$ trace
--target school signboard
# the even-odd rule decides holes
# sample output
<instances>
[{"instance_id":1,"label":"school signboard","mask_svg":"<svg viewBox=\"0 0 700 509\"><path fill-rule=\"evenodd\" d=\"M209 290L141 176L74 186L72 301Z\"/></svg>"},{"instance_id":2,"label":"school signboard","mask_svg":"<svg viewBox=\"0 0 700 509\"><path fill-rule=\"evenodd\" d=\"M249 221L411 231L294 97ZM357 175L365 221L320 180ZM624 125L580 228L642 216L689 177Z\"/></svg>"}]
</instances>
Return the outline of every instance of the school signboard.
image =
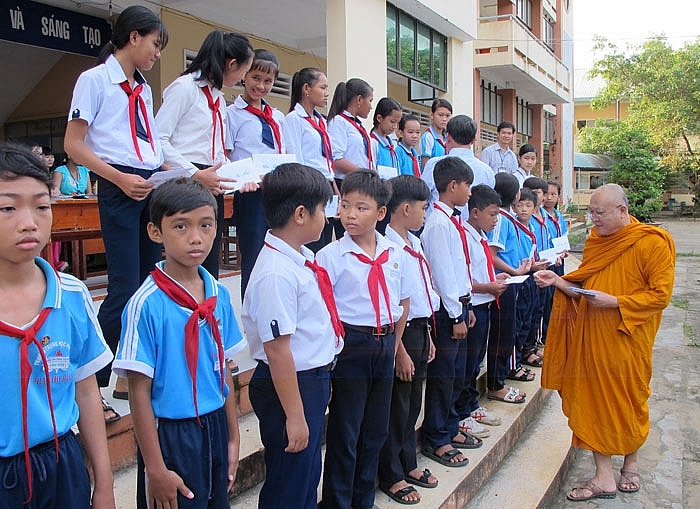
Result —
<instances>
[{"instance_id":1,"label":"school signboard","mask_svg":"<svg viewBox=\"0 0 700 509\"><path fill-rule=\"evenodd\" d=\"M0 40L8 41L89 56L97 56L100 49L111 38L111 29L106 20L43 4L26 0L0 0L0 13Z\"/></svg>"}]
</instances>

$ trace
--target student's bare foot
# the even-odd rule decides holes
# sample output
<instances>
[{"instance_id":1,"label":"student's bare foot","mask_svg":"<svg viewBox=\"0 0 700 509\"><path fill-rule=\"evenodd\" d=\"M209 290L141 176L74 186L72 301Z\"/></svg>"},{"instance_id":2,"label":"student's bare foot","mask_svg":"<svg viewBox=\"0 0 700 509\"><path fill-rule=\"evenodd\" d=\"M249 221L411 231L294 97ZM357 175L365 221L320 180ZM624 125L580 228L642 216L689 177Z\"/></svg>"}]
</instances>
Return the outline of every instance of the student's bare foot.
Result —
<instances>
[{"instance_id":1,"label":"student's bare foot","mask_svg":"<svg viewBox=\"0 0 700 509\"><path fill-rule=\"evenodd\" d=\"M426 468L422 470L417 468L407 473L405 480L409 483L426 488L433 488L437 487L438 483L438 479L432 474L430 470Z\"/></svg>"},{"instance_id":2,"label":"student's bare foot","mask_svg":"<svg viewBox=\"0 0 700 509\"><path fill-rule=\"evenodd\" d=\"M421 498L420 495L416 489L405 481L402 480L390 486L381 486L380 489L399 504L411 505L419 503Z\"/></svg>"}]
</instances>

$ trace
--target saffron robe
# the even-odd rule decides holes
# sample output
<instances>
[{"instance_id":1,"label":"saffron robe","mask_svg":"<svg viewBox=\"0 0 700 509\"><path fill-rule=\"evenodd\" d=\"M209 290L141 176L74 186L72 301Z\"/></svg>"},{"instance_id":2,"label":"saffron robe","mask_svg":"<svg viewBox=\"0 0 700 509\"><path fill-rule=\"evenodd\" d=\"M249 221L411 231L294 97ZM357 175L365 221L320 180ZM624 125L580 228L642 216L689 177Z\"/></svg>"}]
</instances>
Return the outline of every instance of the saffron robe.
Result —
<instances>
[{"instance_id":1,"label":"saffron robe","mask_svg":"<svg viewBox=\"0 0 700 509\"><path fill-rule=\"evenodd\" d=\"M652 368L652 348L660 323L663 309L670 303L674 281L675 246L671 236L662 229L641 223L631 217L631 223L612 235L601 237L594 228L584 247L582 264L579 269L564 276L564 280L580 283L583 288L605 292L618 297L619 308L595 308L583 297L574 300L560 291L555 291L542 376L542 387L560 391L563 411L574 434L573 445L608 455L626 455L638 450L645 441L650 428L648 406Z\"/></svg>"}]
</instances>

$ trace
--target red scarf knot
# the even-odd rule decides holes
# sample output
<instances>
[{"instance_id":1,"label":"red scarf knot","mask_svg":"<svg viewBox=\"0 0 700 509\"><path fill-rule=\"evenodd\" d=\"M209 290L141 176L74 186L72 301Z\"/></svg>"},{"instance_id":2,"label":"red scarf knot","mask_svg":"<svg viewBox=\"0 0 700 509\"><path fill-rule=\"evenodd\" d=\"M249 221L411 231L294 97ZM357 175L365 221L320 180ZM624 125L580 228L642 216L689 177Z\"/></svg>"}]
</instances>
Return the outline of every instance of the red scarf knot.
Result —
<instances>
[{"instance_id":1,"label":"red scarf knot","mask_svg":"<svg viewBox=\"0 0 700 509\"><path fill-rule=\"evenodd\" d=\"M393 326L394 321L392 316L390 299L387 285L383 269L383 264L387 262L389 258L389 249L388 248L373 260L364 254L351 252L359 261L370 266L368 278L368 288L372 304L375 312L376 318L377 332L379 332L382 326L381 320L379 291L381 287L389 317L390 322Z\"/></svg>"},{"instance_id":2,"label":"red scarf knot","mask_svg":"<svg viewBox=\"0 0 700 509\"><path fill-rule=\"evenodd\" d=\"M251 105L246 105L245 109L268 124L273 132L277 151L280 155L282 152L282 144L280 128L278 123L274 120L273 113L273 109L270 105L263 102L263 109L261 110Z\"/></svg>"}]
</instances>

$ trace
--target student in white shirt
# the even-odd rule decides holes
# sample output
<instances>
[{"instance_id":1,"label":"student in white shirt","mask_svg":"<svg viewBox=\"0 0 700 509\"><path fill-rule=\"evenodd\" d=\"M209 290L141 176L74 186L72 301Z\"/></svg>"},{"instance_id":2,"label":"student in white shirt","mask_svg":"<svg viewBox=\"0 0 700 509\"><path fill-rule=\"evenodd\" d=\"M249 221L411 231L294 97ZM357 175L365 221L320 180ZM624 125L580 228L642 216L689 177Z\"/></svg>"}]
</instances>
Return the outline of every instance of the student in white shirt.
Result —
<instances>
[{"instance_id":1,"label":"student in white shirt","mask_svg":"<svg viewBox=\"0 0 700 509\"><path fill-rule=\"evenodd\" d=\"M287 152L295 154L298 162L316 169L327 179L334 195L339 195L339 191L335 183L333 168L333 151L325 117L316 108L326 108L329 94L327 77L320 69L307 67L296 72L293 77L289 112L286 116L283 125L283 136L286 144ZM318 241L310 243L307 247L316 252L332 241L333 225L329 221L324 228Z\"/></svg>"},{"instance_id":2,"label":"student in white shirt","mask_svg":"<svg viewBox=\"0 0 700 509\"><path fill-rule=\"evenodd\" d=\"M225 148L225 125L224 118L226 105L222 87L232 87L243 78L252 63L253 49L246 36L215 30L206 37L193 61L185 71L163 91L163 102L156 116L156 120L166 164L172 169L188 169L192 177L205 185L217 199L217 233L210 253L202 264L214 277L218 278L220 247L224 218L224 208L222 183L232 180L219 177L215 171L226 161Z\"/></svg>"},{"instance_id":3,"label":"student in white shirt","mask_svg":"<svg viewBox=\"0 0 700 509\"><path fill-rule=\"evenodd\" d=\"M281 127L285 115L267 103L264 98L270 93L279 72L279 63L275 55L268 50L256 49L251 67L244 79L244 90L227 109L227 146L229 160L234 162L259 154L285 154L285 147ZM268 226L265 218L260 191L243 193L236 192L234 198L234 220L236 224L238 242L237 247L240 258L241 272L241 295L243 296L253 267L258 254L263 247L264 239Z\"/></svg>"},{"instance_id":4,"label":"student in white shirt","mask_svg":"<svg viewBox=\"0 0 700 509\"><path fill-rule=\"evenodd\" d=\"M154 185L146 180L162 166L163 156L152 109L152 92L141 73L151 69L168 41L167 31L157 16L144 6L130 6L120 14L113 28L111 39L102 49L96 66L79 75L74 89L63 147L76 163L87 167L98 176L98 202L102 233L108 264L108 280L107 295L98 312L99 321L106 340L112 351L116 351L121 332L121 315L126 303L161 257L161 246L150 240L147 232L149 195ZM111 365L97 373L98 386L107 387L111 372ZM126 398L126 381L117 390L117 395Z\"/></svg>"}]
</instances>

